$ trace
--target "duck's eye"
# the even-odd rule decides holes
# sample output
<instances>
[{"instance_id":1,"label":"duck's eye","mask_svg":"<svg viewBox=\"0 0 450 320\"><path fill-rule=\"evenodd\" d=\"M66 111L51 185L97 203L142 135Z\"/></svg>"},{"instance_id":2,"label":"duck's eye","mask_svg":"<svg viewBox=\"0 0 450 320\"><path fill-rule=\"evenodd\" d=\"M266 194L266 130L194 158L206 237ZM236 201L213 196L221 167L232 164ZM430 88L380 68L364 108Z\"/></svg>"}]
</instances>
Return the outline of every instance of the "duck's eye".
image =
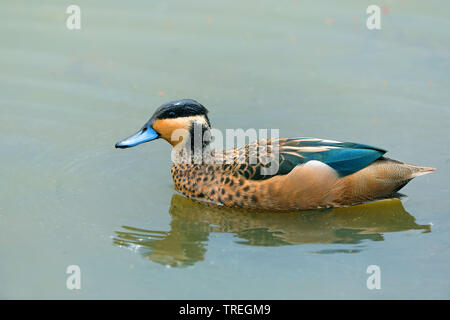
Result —
<instances>
[{"instance_id":1,"label":"duck's eye","mask_svg":"<svg viewBox=\"0 0 450 320\"><path fill-rule=\"evenodd\" d=\"M169 111L169 115L168 113L169 117L175 117L175 112L171 111L170 113Z\"/></svg>"}]
</instances>

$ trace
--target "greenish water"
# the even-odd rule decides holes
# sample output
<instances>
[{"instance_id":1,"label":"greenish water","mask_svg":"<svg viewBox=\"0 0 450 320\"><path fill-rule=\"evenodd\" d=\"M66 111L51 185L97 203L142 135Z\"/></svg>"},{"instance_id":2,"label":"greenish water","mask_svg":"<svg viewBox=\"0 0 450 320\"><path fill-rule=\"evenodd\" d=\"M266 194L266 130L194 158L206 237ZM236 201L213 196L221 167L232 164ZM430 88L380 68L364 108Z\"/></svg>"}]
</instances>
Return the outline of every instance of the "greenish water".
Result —
<instances>
[{"instance_id":1,"label":"greenish water","mask_svg":"<svg viewBox=\"0 0 450 320\"><path fill-rule=\"evenodd\" d=\"M382 1L382 30L369 32L365 25L367 6L374 3L361 1L228 1L221 4L208 1L133 1L76 1L81 8L82 30L67 30L65 22L70 1L3 1L0 16L1 51L0 96L0 298L108 299L113 298L186 299L247 298L283 299L344 298L381 299L414 298L450 298L450 202L449 193L450 153L449 66L450 48L448 4L441 1ZM114 150L114 143L138 129L163 102L181 98L194 98L209 108L212 125L217 128L279 128L282 137L308 136L363 143L386 148L391 158L438 168L435 173L415 179L401 191L409 197L342 209L294 214L259 214L219 209L195 203L176 195L170 182L170 145L160 140L125 151ZM66 289L66 267L77 264L81 270L82 290ZM381 269L381 290L367 290L367 266L378 265Z\"/></svg>"}]
</instances>

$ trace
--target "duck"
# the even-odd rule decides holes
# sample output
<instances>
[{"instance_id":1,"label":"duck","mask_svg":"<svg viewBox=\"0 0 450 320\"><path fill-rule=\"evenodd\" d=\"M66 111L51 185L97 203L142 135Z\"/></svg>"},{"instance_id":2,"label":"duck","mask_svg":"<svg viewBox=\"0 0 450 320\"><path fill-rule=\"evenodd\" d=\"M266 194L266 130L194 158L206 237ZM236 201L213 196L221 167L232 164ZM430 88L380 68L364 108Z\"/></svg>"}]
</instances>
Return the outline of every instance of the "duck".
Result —
<instances>
[{"instance_id":1,"label":"duck","mask_svg":"<svg viewBox=\"0 0 450 320\"><path fill-rule=\"evenodd\" d=\"M344 207L394 197L398 191L414 178L432 172L436 168L419 166L385 157L386 150L380 148L358 143L306 137L292 138L282 138L274 137L257 140L240 147L221 150L215 146L212 127L208 116L209 110L194 99L182 99L169 102L160 106L138 132L116 143L115 148L124 149L159 139L167 140L172 146L172 159L171 173L175 190L190 199L218 206L236 208L278 211L308 210L322 208Z\"/></svg>"}]
</instances>

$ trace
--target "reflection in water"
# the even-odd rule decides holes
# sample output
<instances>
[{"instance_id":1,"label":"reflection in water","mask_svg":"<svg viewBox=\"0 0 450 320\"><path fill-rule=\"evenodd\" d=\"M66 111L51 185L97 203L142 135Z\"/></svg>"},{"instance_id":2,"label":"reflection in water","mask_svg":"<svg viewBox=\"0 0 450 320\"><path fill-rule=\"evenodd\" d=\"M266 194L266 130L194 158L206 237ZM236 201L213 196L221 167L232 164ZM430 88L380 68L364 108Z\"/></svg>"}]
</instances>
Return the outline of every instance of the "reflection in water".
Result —
<instances>
[{"instance_id":1,"label":"reflection in water","mask_svg":"<svg viewBox=\"0 0 450 320\"><path fill-rule=\"evenodd\" d=\"M383 241L383 233L411 230L423 230L423 232L431 232L430 225L419 225L415 223L415 218L405 211L400 200L396 199L391 199L344 208L288 213L261 212L237 210L226 208L214 207L187 199L177 194L172 197L170 212L172 217L171 230L164 231L141 229L127 226L123 226L124 231L116 231L116 236L113 240L114 244L132 249L155 262L174 267L191 265L204 259L209 234L213 232L228 233L233 233L237 239L236 243L255 246L273 246L311 244L356 244L364 240ZM344 250L336 248L331 248L318 253L355 252L359 250Z\"/></svg>"}]
</instances>

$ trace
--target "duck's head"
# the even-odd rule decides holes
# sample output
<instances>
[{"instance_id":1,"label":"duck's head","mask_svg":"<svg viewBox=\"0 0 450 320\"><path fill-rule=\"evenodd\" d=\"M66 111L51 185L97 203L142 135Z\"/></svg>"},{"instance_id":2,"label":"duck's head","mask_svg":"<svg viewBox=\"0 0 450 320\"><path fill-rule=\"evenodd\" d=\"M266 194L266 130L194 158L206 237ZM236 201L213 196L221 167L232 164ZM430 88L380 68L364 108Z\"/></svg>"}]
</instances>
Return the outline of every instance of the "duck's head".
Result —
<instances>
[{"instance_id":1,"label":"duck's head","mask_svg":"<svg viewBox=\"0 0 450 320\"><path fill-rule=\"evenodd\" d=\"M186 135L193 130L194 125L200 125L204 128L210 128L210 122L207 116L208 110L202 105L195 100L187 99L183 99L166 103L159 107L154 113L148 122L135 134L115 144L115 148L126 148L133 147L140 144L160 138L163 138L174 146L186 139ZM178 134L173 134L178 130ZM181 133L186 131L186 134Z\"/></svg>"}]
</instances>

